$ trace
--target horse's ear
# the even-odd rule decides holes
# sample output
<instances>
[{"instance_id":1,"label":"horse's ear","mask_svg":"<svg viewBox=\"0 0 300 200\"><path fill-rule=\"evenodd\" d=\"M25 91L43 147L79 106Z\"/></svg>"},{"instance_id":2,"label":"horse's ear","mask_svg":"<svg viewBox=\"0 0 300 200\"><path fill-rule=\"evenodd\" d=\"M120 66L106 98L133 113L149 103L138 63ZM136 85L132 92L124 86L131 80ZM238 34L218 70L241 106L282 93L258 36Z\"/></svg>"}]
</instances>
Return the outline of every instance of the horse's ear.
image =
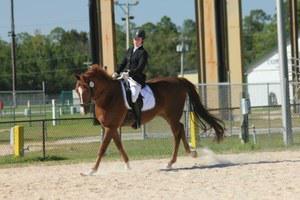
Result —
<instances>
[{"instance_id":1,"label":"horse's ear","mask_svg":"<svg viewBox=\"0 0 300 200\"><path fill-rule=\"evenodd\" d=\"M107 73L107 66L104 66L103 70L104 69Z\"/></svg>"},{"instance_id":2,"label":"horse's ear","mask_svg":"<svg viewBox=\"0 0 300 200\"><path fill-rule=\"evenodd\" d=\"M75 75L76 79L79 80L80 80L80 75L76 74Z\"/></svg>"},{"instance_id":3,"label":"horse's ear","mask_svg":"<svg viewBox=\"0 0 300 200\"><path fill-rule=\"evenodd\" d=\"M83 81L84 82L88 84L89 84L90 80L90 78L85 75L82 75L81 77Z\"/></svg>"}]
</instances>

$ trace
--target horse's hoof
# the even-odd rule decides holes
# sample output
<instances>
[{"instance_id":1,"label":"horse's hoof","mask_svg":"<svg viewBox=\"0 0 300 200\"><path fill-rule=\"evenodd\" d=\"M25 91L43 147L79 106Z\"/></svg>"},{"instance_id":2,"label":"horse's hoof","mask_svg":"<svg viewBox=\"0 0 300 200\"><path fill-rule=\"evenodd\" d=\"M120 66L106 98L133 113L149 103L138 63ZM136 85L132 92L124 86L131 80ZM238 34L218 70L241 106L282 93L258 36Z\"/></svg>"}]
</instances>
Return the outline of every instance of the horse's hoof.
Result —
<instances>
[{"instance_id":1,"label":"horse's hoof","mask_svg":"<svg viewBox=\"0 0 300 200\"><path fill-rule=\"evenodd\" d=\"M79 174L82 176L92 176L96 174L97 170L93 169L91 169L87 172L83 172Z\"/></svg>"},{"instance_id":2,"label":"horse's hoof","mask_svg":"<svg viewBox=\"0 0 300 200\"><path fill-rule=\"evenodd\" d=\"M129 164L129 162L128 162L126 163L125 164L125 170L131 170L131 168Z\"/></svg>"},{"instance_id":3,"label":"horse's hoof","mask_svg":"<svg viewBox=\"0 0 300 200\"><path fill-rule=\"evenodd\" d=\"M168 163L166 166L166 169L172 169L172 163Z\"/></svg>"},{"instance_id":4,"label":"horse's hoof","mask_svg":"<svg viewBox=\"0 0 300 200\"><path fill-rule=\"evenodd\" d=\"M194 150L190 152L191 157L196 158L197 158L197 152L198 151Z\"/></svg>"}]
</instances>

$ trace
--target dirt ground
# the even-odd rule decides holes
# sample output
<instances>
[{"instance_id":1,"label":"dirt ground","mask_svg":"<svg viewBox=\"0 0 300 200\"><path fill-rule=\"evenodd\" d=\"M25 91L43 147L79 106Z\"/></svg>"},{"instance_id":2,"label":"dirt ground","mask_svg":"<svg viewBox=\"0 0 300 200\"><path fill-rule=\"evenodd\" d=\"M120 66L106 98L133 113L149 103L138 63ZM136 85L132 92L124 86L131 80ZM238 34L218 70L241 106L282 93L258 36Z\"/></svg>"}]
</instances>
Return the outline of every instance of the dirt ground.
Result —
<instances>
[{"instance_id":1,"label":"dirt ground","mask_svg":"<svg viewBox=\"0 0 300 200\"><path fill-rule=\"evenodd\" d=\"M254 153L223 155L216 155L206 149L200 149L198 158L184 157L179 157L172 170L165 170L167 159L131 161L131 170L125 170L124 165L121 161L113 162L102 162L97 175L86 177L80 176L80 172L88 171L93 163L87 163L51 166L45 166L41 165L16 168L10 168L0 169L0 199L121 199L129 200L140 199L156 199L163 200L168 199L172 200L177 199L231 199L252 199L284 199L293 200L300 199L300 151L294 151Z\"/></svg>"}]
</instances>

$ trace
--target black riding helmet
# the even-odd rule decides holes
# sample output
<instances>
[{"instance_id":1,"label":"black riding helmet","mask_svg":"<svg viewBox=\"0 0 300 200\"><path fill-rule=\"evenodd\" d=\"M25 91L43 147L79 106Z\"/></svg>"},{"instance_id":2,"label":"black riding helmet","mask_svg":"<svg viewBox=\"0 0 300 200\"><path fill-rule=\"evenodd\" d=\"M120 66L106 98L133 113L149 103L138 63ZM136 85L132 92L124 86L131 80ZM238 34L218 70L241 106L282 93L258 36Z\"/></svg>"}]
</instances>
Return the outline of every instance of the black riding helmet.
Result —
<instances>
[{"instance_id":1,"label":"black riding helmet","mask_svg":"<svg viewBox=\"0 0 300 200\"><path fill-rule=\"evenodd\" d=\"M137 30L135 34L134 38L137 38L138 37L143 39L143 41L146 37L145 31L143 30Z\"/></svg>"}]
</instances>

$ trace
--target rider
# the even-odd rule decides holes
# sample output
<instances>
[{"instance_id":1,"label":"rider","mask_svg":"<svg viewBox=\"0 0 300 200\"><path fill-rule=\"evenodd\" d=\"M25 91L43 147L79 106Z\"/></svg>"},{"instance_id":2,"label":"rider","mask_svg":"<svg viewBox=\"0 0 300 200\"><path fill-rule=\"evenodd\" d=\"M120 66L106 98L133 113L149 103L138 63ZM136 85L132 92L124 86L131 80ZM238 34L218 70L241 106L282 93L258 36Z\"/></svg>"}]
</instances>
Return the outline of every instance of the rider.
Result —
<instances>
[{"instance_id":1,"label":"rider","mask_svg":"<svg viewBox=\"0 0 300 200\"><path fill-rule=\"evenodd\" d=\"M115 78L122 72L128 72L129 77L128 79L130 87L132 100L133 105L132 106L135 115L136 121L133 128L139 128L141 123L141 104L139 96L141 89L145 86L145 82L146 76L143 72L147 64L148 56L148 52L144 49L143 45L146 35L144 30L137 30L133 39L133 46L128 49L126 54L124 58L117 68L117 71L113 73L112 77Z\"/></svg>"}]
</instances>

